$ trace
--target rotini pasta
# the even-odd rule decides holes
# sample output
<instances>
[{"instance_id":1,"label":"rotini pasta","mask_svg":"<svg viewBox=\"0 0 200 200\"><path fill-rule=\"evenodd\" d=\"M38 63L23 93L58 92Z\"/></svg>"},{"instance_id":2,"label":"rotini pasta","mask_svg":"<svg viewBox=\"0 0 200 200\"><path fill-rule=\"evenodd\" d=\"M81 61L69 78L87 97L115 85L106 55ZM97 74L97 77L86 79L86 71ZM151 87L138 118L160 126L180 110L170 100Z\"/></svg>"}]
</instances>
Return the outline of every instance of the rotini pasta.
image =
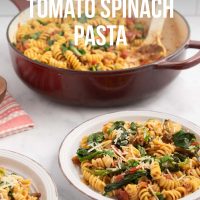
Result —
<instances>
[{"instance_id":1,"label":"rotini pasta","mask_svg":"<svg viewBox=\"0 0 200 200\"><path fill-rule=\"evenodd\" d=\"M99 192L103 193L104 191L105 183L96 176L92 175L90 172L85 169L82 170L82 171L84 179L89 182L87 183L93 188Z\"/></svg>"},{"instance_id":2,"label":"rotini pasta","mask_svg":"<svg viewBox=\"0 0 200 200\"><path fill-rule=\"evenodd\" d=\"M135 184L128 184L124 189L128 194L130 200L138 200L138 186Z\"/></svg>"},{"instance_id":3,"label":"rotini pasta","mask_svg":"<svg viewBox=\"0 0 200 200\"><path fill-rule=\"evenodd\" d=\"M77 151L77 155L72 159L74 163L80 166L84 180L90 186L97 191L107 196L122 200L177 200L199 189L200 187L200 161L198 161L200 146L196 139L195 135L183 129L180 124L168 120L162 121L155 119L151 119L144 122L114 121L105 124L99 132L84 136L80 143L80 147ZM170 135L166 143L166 134Z\"/></svg>"}]
</instances>

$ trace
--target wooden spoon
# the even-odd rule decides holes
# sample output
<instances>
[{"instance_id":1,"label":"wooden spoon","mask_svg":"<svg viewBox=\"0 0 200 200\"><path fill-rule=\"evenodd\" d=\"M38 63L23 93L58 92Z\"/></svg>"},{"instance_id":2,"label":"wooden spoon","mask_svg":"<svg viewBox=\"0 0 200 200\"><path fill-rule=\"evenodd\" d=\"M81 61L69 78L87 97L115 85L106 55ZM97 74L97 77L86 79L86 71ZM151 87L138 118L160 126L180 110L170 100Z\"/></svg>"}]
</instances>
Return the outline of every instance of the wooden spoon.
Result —
<instances>
[{"instance_id":1,"label":"wooden spoon","mask_svg":"<svg viewBox=\"0 0 200 200\"><path fill-rule=\"evenodd\" d=\"M152 18L150 26L148 32L148 34L139 50L143 52L145 49L145 52L150 50L156 49L158 51L163 52L163 56L166 56L167 52L166 48L165 47L162 43L161 40L161 36L163 29L165 21L165 18L161 17L162 18ZM160 9L162 9L161 5L157 4L155 8L155 12L157 13Z\"/></svg>"},{"instance_id":2,"label":"wooden spoon","mask_svg":"<svg viewBox=\"0 0 200 200\"><path fill-rule=\"evenodd\" d=\"M0 104L2 102L5 96L7 88L7 84L5 79L0 76Z\"/></svg>"}]
</instances>

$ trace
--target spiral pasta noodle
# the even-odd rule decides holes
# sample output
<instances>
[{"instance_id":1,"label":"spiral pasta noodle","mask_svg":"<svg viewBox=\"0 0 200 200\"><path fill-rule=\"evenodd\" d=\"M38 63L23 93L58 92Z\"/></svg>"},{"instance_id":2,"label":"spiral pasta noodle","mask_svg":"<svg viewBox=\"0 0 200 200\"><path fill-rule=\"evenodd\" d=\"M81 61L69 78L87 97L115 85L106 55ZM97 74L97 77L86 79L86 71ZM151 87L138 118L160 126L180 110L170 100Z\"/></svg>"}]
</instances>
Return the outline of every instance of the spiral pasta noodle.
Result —
<instances>
[{"instance_id":1,"label":"spiral pasta noodle","mask_svg":"<svg viewBox=\"0 0 200 200\"><path fill-rule=\"evenodd\" d=\"M150 171L151 175L151 177L155 180L160 180L162 174L161 171L160 166L158 162L153 162L155 163L152 163Z\"/></svg>"},{"instance_id":2,"label":"spiral pasta noodle","mask_svg":"<svg viewBox=\"0 0 200 200\"><path fill-rule=\"evenodd\" d=\"M65 57L71 68L77 69L81 69L82 66L81 63L71 51L66 51L65 53Z\"/></svg>"},{"instance_id":3,"label":"spiral pasta noodle","mask_svg":"<svg viewBox=\"0 0 200 200\"><path fill-rule=\"evenodd\" d=\"M66 69L67 67L67 66L66 62L60 61L57 60L51 57L49 60L49 64L58 68L61 68Z\"/></svg>"},{"instance_id":4,"label":"spiral pasta noodle","mask_svg":"<svg viewBox=\"0 0 200 200\"><path fill-rule=\"evenodd\" d=\"M154 155L158 157L166 155L169 155L173 153L175 149L175 147L171 144L167 144L163 142L159 139L155 138L151 143L150 141L150 146L151 146L149 150L149 153Z\"/></svg>"},{"instance_id":5,"label":"spiral pasta noodle","mask_svg":"<svg viewBox=\"0 0 200 200\"><path fill-rule=\"evenodd\" d=\"M113 162L113 158L111 158L111 157L107 155L102 158L92 159L92 165L97 168L110 168L112 166Z\"/></svg>"},{"instance_id":6,"label":"spiral pasta noodle","mask_svg":"<svg viewBox=\"0 0 200 200\"><path fill-rule=\"evenodd\" d=\"M136 184L128 184L125 188L124 190L127 192L130 200L138 200L138 188Z\"/></svg>"},{"instance_id":7,"label":"spiral pasta noodle","mask_svg":"<svg viewBox=\"0 0 200 200\"><path fill-rule=\"evenodd\" d=\"M86 170L85 169L82 171L84 179L87 181L88 181L89 185L96 190L101 193L103 193L105 185L105 183L97 177L93 175Z\"/></svg>"},{"instance_id":8,"label":"spiral pasta noodle","mask_svg":"<svg viewBox=\"0 0 200 200\"><path fill-rule=\"evenodd\" d=\"M24 53L27 57L32 59L33 60L39 60L41 58L41 54L37 53L34 48L29 48L31 49L27 49Z\"/></svg>"},{"instance_id":9,"label":"spiral pasta noodle","mask_svg":"<svg viewBox=\"0 0 200 200\"><path fill-rule=\"evenodd\" d=\"M149 191L149 190L145 184L143 185L141 185L139 186L139 190L138 195L140 200L149 200L152 196L150 192Z\"/></svg>"}]
</instances>

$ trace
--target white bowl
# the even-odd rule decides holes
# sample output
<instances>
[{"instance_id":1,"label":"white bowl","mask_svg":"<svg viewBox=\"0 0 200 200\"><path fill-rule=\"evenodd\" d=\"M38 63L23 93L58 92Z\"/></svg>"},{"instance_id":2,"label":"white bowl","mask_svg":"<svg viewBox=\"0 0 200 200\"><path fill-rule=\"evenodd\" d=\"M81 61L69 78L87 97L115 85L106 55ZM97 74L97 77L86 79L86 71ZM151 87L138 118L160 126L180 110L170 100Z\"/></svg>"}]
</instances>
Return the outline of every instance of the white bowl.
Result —
<instances>
[{"instance_id":1,"label":"white bowl","mask_svg":"<svg viewBox=\"0 0 200 200\"><path fill-rule=\"evenodd\" d=\"M23 177L31 180L32 184L31 185L31 191L41 193L41 200L58 200L58 195L56 187L52 180L50 176L45 170L45 169L38 164L34 161L27 157L17 153L11 151L5 150L0 149L0 167L2 167Z\"/></svg>"},{"instance_id":2,"label":"white bowl","mask_svg":"<svg viewBox=\"0 0 200 200\"><path fill-rule=\"evenodd\" d=\"M93 199L102 200L109 200L110 198L102 196L101 194L95 191L82 182L80 178L80 171L73 163L71 159L75 155L78 148L81 140L83 136L99 131L106 122L116 120L139 121L145 121L150 118L159 119L170 119L181 124L192 132L196 134L197 138L200 139L200 128L191 122L181 118L168 114L159 112L145 111L125 111L123 112L118 112L104 115L94 118L83 123L71 131L65 138L60 148L59 157L59 161L62 172L70 183L81 192L89 197ZM200 199L200 190L199 190L181 199L182 200L195 200Z\"/></svg>"}]
</instances>

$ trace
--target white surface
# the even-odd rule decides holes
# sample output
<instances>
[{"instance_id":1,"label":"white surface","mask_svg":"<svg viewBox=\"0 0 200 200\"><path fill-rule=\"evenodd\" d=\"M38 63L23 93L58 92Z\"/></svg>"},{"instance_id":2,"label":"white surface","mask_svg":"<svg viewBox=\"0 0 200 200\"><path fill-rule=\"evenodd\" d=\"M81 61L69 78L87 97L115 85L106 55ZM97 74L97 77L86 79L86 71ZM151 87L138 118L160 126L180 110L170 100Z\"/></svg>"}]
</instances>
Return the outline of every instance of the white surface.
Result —
<instances>
[{"instance_id":1,"label":"white surface","mask_svg":"<svg viewBox=\"0 0 200 200\"><path fill-rule=\"evenodd\" d=\"M200 1L198 1L197 4L197 15L200 15Z\"/></svg>"},{"instance_id":2,"label":"white surface","mask_svg":"<svg viewBox=\"0 0 200 200\"><path fill-rule=\"evenodd\" d=\"M86 135L96 132L101 131L104 124L110 121L122 120L131 122L136 121L144 122L150 119L157 119L162 121L166 119L170 119L177 123L182 124L185 129L190 131L193 133L197 133L197 139L200 135L200 128L196 126L192 123L188 121L178 117L164 113L148 111L122 111L124 112L119 112L108 114L101 116L97 117L82 124L78 127L73 130L65 139L60 150L59 157L63 172L73 185L79 189L82 193L86 193L89 196L94 199L103 200L110 200L112 199L101 195L100 193L96 192L85 184L83 182L80 178L81 176L80 170L74 167L74 165L70 159L75 155L78 148L79 148L81 139ZM200 191L195 191L197 192L180 199L185 200L194 200L199 199L200 195Z\"/></svg>"},{"instance_id":3,"label":"white surface","mask_svg":"<svg viewBox=\"0 0 200 200\"><path fill-rule=\"evenodd\" d=\"M31 189L33 193L38 192L36 193L41 193L41 200L47 200L45 199L52 200L58 200L58 196L56 188L54 183L49 175L39 164L28 158L19 154L9 151L0 149L0 159L1 161L0 166L2 166L6 169L11 172L13 172L27 179L31 179Z\"/></svg>"},{"instance_id":4,"label":"white surface","mask_svg":"<svg viewBox=\"0 0 200 200\"><path fill-rule=\"evenodd\" d=\"M73 128L82 122L93 117L101 114L123 110L145 109L152 110L162 111L174 114L185 118L196 123L200 126L200 65L185 71L169 86L158 94L155 97L139 103L135 105L116 108L97 109L81 108L72 107L56 104L45 99L29 89L20 81L14 72L11 64L6 37L6 28L12 17L0 17L0 74L4 76L7 79L9 92L14 96L21 105L32 117L36 125L33 130L2 139L0 141L0 148L4 148L19 152L31 157L44 166L49 171L56 182L59 192L60 200L74 200L85 199L66 181L61 172L58 165L58 152L60 144L67 133ZM200 17L188 17L189 22L192 30L192 39L200 40L199 36L200 30L199 21L200 23Z\"/></svg>"},{"instance_id":5,"label":"white surface","mask_svg":"<svg viewBox=\"0 0 200 200\"><path fill-rule=\"evenodd\" d=\"M197 14L196 10L197 4L199 0L174 0L174 5L175 9L176 9L185 15L195 15Z\"/></svg>"}]
</instances>

